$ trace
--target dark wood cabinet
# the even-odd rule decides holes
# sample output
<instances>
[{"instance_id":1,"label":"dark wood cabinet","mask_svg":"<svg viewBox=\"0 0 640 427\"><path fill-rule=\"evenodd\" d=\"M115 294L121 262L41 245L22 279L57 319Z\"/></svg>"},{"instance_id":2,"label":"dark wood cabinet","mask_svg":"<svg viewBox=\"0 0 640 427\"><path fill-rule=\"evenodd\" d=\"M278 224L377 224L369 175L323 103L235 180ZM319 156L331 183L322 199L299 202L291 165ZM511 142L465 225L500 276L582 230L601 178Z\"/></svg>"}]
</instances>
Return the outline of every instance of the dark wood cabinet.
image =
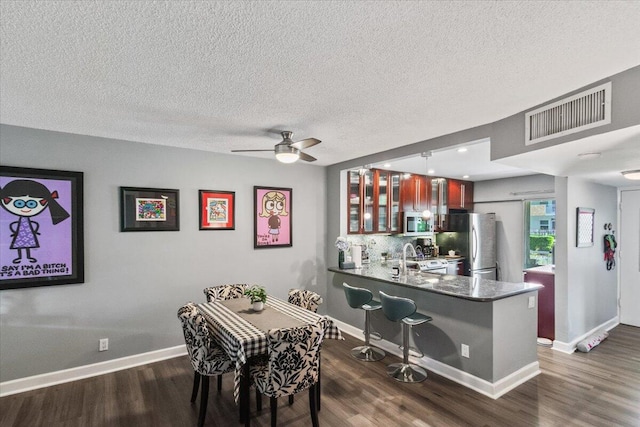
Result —
<instances>
[{"instance_id":1,"label":"dark wood cabinet","mask_svg":"<svg viewBox=\"0 0 640 427\"><path fill-rule=\"evenodd\" d=\"M392 233L399 231L400 221L400 213L401 173L374 169L368 170L353 170L348 172L348 234Z\"/></svg>"},{"instance_id":2,"label":"dark wood cabinet","mask_svg":"<svg viewBox=\"0 0 640 427\"><path fill-rule=\"evenodd\" d=\"M430 187L428 177L421 175L411 174L407 176L403 176L401 187L401 196L402 212L420 212L430 208Z\"/></svg>"},{"instance_id":3,"label":"dark wood cabinet","mask_svg":"<svg viewBox=\"0 0 640 427\"><path fill-rule=\"evenodd\" d=\"M452 179L448 179L447 182L448 206L449 209L457 209L471 211L473 207L473 182Z\"/></svg>"},{"instance_id":4,"label":"dark wood cabinet","mask_svg":"<svg viewBox=\"0 0 640 427\"><path fill-rule=\"evenodd\" d=\"M555 274L548 272L552 270L550 266L545 266L541 267L535 267L524 271L524 281L530 283L539 283L545 287L538 291L538 337L553 340L555 339Z\"/></svg>"}]
</instances>

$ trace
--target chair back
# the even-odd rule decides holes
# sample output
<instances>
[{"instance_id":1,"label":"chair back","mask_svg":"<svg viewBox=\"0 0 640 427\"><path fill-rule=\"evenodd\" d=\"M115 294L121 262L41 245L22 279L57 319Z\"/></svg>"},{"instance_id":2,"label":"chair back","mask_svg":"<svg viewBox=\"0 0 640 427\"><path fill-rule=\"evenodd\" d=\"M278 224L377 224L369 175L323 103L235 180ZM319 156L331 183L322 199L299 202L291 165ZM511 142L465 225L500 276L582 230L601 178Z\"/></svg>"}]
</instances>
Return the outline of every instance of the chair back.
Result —
<instances>
[{"instance_id":1,"label":"chair back","mask_svg":"<svg viewBox=\"0 0 640 427\"><path fill-rule=\"evenodd\" d=\"M211 335L205 318L198 310L194 303L190 302L179 308L177 315L182 324L186 347L188 351L193 369L201 375L212 375L228 371L232 363L222 348L215 341Z\"/></svg>"},{"instance_id":2,"label":"chair back","mask_svg":"<svg viewBox=\"0 0 640 427\"><path fill-rule=\"evenodd\" d=\"M207 299L207 302L213 302L219 300L226 300L240 298L244 297L244 293L248 286L247 284L227 284L225 285L221 285L209 287L204 289L203 291Z\"/></svg>"},{"instance_id":3,"label":"chair back","mask_svg":"<svg viewBox=\"0 0 640 427\"><path fill-rule=\"evenodd\" d=\"M343 283L344 292L348 303L350 307L355 308L361 308L363 305L368 303L372 300L373 296L372 292L369 289L352 287L346 283Z\"/></svg>"},{"instance_id":4,"label":"chair back","mask_svg":"<svg viewBox=\"0 0 640 427\"><path fill-rule=\"evenodd\" d=\"M313 312L317 312L318 306L322 303L322 299L320 295L312 291L300 289L290 289L288 295L288 302Z\"/></svg>"},{"instance_id":5,"label":"chair back","mask_svg":"<svg viewBox=\"0 0 640 427\"><path fill-rule=\"evenodd\" d=\"M410 299L396 296L392 296L380 291L380 300L383 312L388 319L392 321L399 321L415 313L417 309L415 302Z\"/></svg>"},{"instance_id":6,"label":"chair back","mask_svg":"<svg viewBox=\"0 0 640 427\"><path fill-rule=\"evenodd\" d=\"M270 397L277 397L295 394L309 388L318 381L319 371L319 353L328 321L323 317L318 322L297 327L270 330L267 335L268 341L268 372L264 382L260 388L262 393Z\"/></svg>"}]
</instances>

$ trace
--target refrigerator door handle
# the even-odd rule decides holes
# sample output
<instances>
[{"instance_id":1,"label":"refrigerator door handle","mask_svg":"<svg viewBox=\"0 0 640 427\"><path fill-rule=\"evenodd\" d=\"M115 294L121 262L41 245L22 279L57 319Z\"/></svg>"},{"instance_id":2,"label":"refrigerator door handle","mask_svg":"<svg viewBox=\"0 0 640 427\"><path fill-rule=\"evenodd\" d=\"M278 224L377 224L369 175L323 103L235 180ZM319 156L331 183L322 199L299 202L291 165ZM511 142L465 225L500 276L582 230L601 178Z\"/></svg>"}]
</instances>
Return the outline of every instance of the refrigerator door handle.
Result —
<instances>
[{"instance_id":1,"label":"refrigerator door handle","mask_svg":"<svg viewBox=\"0 0 640 427\"><path fill-rule=\"evenodd\" d=\"M478 243L477 233L475 227L472 227L472 261L474 264L477 257Z\"/></svg>"}]
</instances>

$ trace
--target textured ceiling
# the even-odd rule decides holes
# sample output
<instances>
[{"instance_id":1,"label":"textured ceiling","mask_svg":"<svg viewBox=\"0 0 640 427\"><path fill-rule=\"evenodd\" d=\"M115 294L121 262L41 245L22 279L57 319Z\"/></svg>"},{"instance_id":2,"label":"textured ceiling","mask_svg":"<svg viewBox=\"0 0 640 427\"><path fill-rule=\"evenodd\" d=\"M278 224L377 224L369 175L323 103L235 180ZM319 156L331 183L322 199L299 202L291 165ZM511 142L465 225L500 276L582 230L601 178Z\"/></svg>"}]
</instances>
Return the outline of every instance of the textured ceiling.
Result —
<instances>
[{"instance_id":1,"label":"textured ceiling","mask_svg":"<svg viewBox=\"0 0 640 427\"><path fill-rule=\"evenodd\" d=\"M5 124L229 153L230 149L270 148L281 139L277 131L292 130L294 140L315 136L324 142L307 150L323 166L492 122L640 64L640 1L608 1L398 2L394 1L284 2L128 1L1 1L0 121Z\"/></svg>"}]
</instances>

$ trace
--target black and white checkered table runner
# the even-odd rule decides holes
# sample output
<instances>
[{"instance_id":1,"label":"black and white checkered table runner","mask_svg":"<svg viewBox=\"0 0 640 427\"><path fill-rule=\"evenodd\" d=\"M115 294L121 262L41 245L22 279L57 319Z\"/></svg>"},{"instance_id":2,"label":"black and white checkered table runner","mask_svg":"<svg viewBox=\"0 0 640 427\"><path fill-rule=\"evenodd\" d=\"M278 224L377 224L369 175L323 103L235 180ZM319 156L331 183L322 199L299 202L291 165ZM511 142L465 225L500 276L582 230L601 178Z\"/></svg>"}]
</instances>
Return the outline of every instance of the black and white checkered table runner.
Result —
<instances>
[{"instance_id":1,"label":"black and white checkered table runner","mask_svg":"<svg viewBox=\"0 0 640 427\"><path fill-rule=\"evenodd\" d=\"M212 333L236 365L236 369L234 385L234 398L238 403L239 393L240 376L244 363L251 357L262 354L266 354L268 350L268 342L266 333L250 323L228 308L223 305L223 301L197 304L198 309L202 312L210 327ZM323 316L269 295L266 305L304 323L315 323ZM324 335L324 339L343 339L340 330L329 318L328 325Z\"/></svg>"}]
</instances>

